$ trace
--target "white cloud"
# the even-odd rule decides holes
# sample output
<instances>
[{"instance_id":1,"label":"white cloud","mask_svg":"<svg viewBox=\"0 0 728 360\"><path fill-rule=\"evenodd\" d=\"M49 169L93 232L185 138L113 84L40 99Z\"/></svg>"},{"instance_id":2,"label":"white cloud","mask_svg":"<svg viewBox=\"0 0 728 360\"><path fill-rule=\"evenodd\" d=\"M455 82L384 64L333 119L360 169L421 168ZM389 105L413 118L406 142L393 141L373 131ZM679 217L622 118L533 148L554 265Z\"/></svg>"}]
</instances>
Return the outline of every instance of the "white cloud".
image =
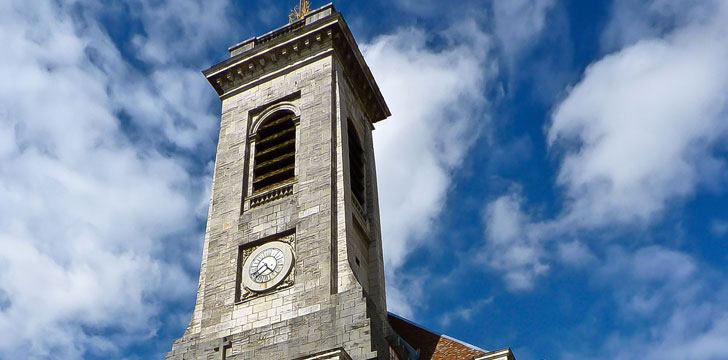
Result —
<instances>
[{"instance_id":1,"label":"white cloud","mask_svg":"<svg viewBox=\"0 0 728 360\"><path fill-rule=\"evenodd\" d=\"M458 308L454 310L449 312L445 312L440 318L440 324L445 327L448 327L456 321L462 321L469 322L489 304L493 303L494 297L489 297L487 298L479 299L474 302L468 306Z\"/></svg>"},{"instance_id":2,"label":"white cloud","mask_svg":"<svg viewBox=\"0 0 728 360\"><path fill-rule=\"evenodd\" d=\"M525 95L514 93L528 88L535 101L547 106L560 97L566 84L573 78L572 67L572 54L573 50L570 21L567 10L563 2L551 0L495 0L490 2L492 9L492 18L488 20L492 27L493 36L497 41L501 62L507 70L503 78L502 96L507 99Z\"/></svg>"},{"instance_id":3,"label":"white cloud","mask_svg":"<svg viewBox=\"0 0 728 360\"><path fill-rule=\"evenodd\" d=\"M139 136L154 144L163 141L169 142L181 148L191 150L198 148L213 150L213 137L219 122L216 115L208 112L209 102L214 99L207 84L196 69L167 65L154 70L148 77L135 76L127 79L120 75L117 82L110 84L115 107L122 109L131 117L131 122L144 130Z\"/></svg>"},{"instance_id":4,"label":"white cloud","mask_svg":"<svg viewBox=\"0 0 728 360\"><path fill-rule=\"evenodd\" d=\"M676 360L690 358L704 360L718 360L728 358L728 345L725 340L728 336L728 310L720 302L701 303L698 299L698 304L675 310L670 316L664 327L656 329L655 339L623 339L617 338L613 358L620 359L638 352L644 360ZM727 295L724 291L723 295Z\"/></svg>"},{"instance_id":5,"label":"white cloud","mask_svg":"<svg viewBox=\"0 0 728 360\"><path fill-rule=\"evenodd\" d=\"M596 257L586 244L577 240L573 240L566 242L561 242L557 244L557 252L559 260L564 263L575 266L582 266L587 265L596 261Z\"/></svg>"},{"instance_id":6,"label":"white cloud","mask_svg":"<svg viewBox=\"0 0 728 360\"><path fill-rule=\"evenodd\" d=\"M423 296L426 284L426 278L422 276L401 275L403 278L398 277L396 283L393 284L390 277L387 283L387 311L391 312L403 317L411 319L415 317L414 309L422 305Z\"/></svg>"},{"instance_id":7,"label":"white cloud","mask_svg":"<svg viewBox=\"0 0 728 360\"><path fill-rule=\"evenodd\" d=\"M540 235L539 225L534 223L521 209L521 199L514 193L497 199L489 204L485 211L484 218L486 224L486 235L487 241L485 249L481 252L479 260L496 270L502 272L507 286L512 290L530 290L534 285L535 278L549 271L549 265L544 261L545 253Z\"/></svg>"},{"instance_id":8,"label":"white cloud","mask_svg":"<svg viewBox=\"0 0 728 360\"><path fill-rule=\"evenodd\" d=\"M619 359L630 358L637 354L643 359L656 360L689 358L703 360L723 359L728 357L728 344L724 341L728 333L728 307L724 300L728 292L728 285L720 277L710 271L705 271L705 264L701 264L687 254L659 246L650 246L630 252L620 248L612 249L596 273L601 285L617 302L619 311L610 321L632 328L641 323L636 332L612 330L603 334L606 340L596 352L596 357L576 352L565 354L562 358L569 359L596 358L601 359Z\"/></svg>"},{"instance_id":9,"label":"white cloud","mask_svg":"<svg viewBox=\"0 0 728 360\"><path fill-rule=\"evenodd\" d=\"M690 304L697 296L704 284L699 283L705 280L699 276L699 265L687 254L659 246L652 245L629 252L621 248L611 249L595 275L599 281L609 283L617 281L619 284L608 284L612 288L611 293L619 303L624 319L628 319L635 316L651 317L659 311L669 310L673 307L677 307Z\"/></svg>"},{"instance_id":10,"label":"white cloud","mask_svg":"<svg viewBox=\"0 0 728 360\"><path fill-rule=\"evenodd\" d=\"M725 302L728 284L714 269L685 253L662 246L623 246L612 243L605 253L593 254L591 246L603 246L608 242L603 235L649 225L700 191L725 186L725 159L716 155L715 148L725 141L728 134L728 68L728 46L724 40L728 35L728 5L723 1L633 2L619 2L604 42L622 48L589 66L581 80L555 109L547 133L550 150L562 158L557 184L565 193L564 207L555 217L543 219L530 216L517 192L499 198L486 206L486 258L516 252L529 255L510 263L488 264L501 273L511 288L533 283L541 273L522 264L541 263L548 267L557 261L569 266L589 266L592 286L607 293L616 306L603 342L597 350L566 352L561 357L567 359L630 359L636 354L645 359L724 359L728 357L728 308ZM666 25L656 25L633 14L649 14L648 19L670 19ZM521 278L513 278L512 273L526 272ZM596 239L596 243L586 243L587 239Z\"/></svg>"},{"instance_id":11,"label":"white cloud","mask_svg":"<svg viewBox=\"0 0 728 360\"><path fill-rule=\"evenodd\" d=\"M599 226L613 221L626 222L650 220L664 210L670 200L683 198L692 194L705 176L712 177L721 174L702 167L715 161L711 151L715 142L725 136L728 129L725 110L728 86L728 72L724 65L728 59L728 47L723 40L727 32L700 27L686 29L668 38L645 40L601 60L588 68L583 79L556 110L548 136L551 145L575 142L577 146L567 146L558 180L567 190L571 203L568 216L579 222Z\"/></svg>"},{"instance_id":12,"label":"white cloud","mask_svg":"<svg viewBox=\"0 0 728 360\"><path fill-rule=\"evenodd\" d=\"M704 12L691 12L677 29L661 37L641 40L601 59L588 67L583 78L554 110L547 136L551 150L562 157L557 183L565 195L564 208L555 218L527 221L520 225L523 229L511 241L503 243L496 235L488 233L486 237L486 249L492 257L512 249L522 252L523 243L540 243L543 248L556 249L560 254L534 252L538 247L528 247L533 263L538 259L547 265L559 257L572 265L576 264L573 258L564 258L564 243L581 233L637 225L648 225L674 206L688 199L704 187L725 186L726 160L716 156L715 147L728 136L728 67L728 45L724 40L727 36L728 6L723 2L712 2L714 10L709 16ZM497 271L501 271L513 289L543 273L532 269L523 276L513 280L512 273L524 270L522 263L498 264ZM647 5L665 11L682 7L653 2ZM510 207L514 216L524 212L518 204ZM486 227L499 226L490 218L486 218ZM577 260L588 260L590 254L582 253Z\"/></svg>"},{"instance_id":13,"label":"white cloud","mask_svg":"<svg viewBox=\"0 0 728 360\"><path fill-rule=\"evenodd\" d=\"M616 50L633 44L643 39L658 37L678 28L701 22L716 11L716 7L720 5L718 1L688 0L653 0L649 1L637 0L619 0L611 3L610 18L601 39L602 45L606 50Z\"/></svg>"},{"instance_id":14,"label":"white cloud","mask_svg":"<svg viewBox=\"0 0 728 360\"><path fill-rule=\"evenodd\" d=\"M419 16L433 16L442 15L438 10L441 10L438 6L437 0L397 0L393 2L402 9L410 13L415 14Z\"/></svg>"},{"instance_id":15,"label":"white cloud","mask_svg":"<svg viewBox=\"0 0 728 360\"><path fill-rule=\"evenodd\" d=\"M233 24L232 17L228 16L230 9L230 2L223 0L165 0L159 1L129 0L127 6L132 11L132 15L140 20L144 28L144 35L137 35L133 40L141 60L160 65L184 63L191 60L199 59L202 54L207 51L219 51L229 44L220 44L220 40L225 39Z\"/></svg>"},{"instance_id":16,"label":"white cloud","mask_svg":"<svg viewBox=\"0 0 728 360\"><path fill-rule=\"evenodd\" d=\"M519 0L499 1L497 0L492 2L493 10L494 34L498 38L507 58L512 62L521 56L526 49L532 46L541 36L547 22L547 16L550 10L552 10L557 3L553 0Z\"/></svg>"},{"instance_id":17,"label":"white cloud","mask_svg":"<svg viewBox=\"0 0 728 360\"><path fill-rule=\"evenodd\" d=\"M442 50L432 50L427 45L428 35L417 29L404 29L392 35L380 36L361 46L364 55L393 114L389 119L377 124L374 134L374 146L377 157L377 169L384 249L390 304L397 304L397 288L407 287L391 275L404 263L408 254L428 241L428 235L434 231L436 220L443 208L451 183L452 173L461 163L464 156L488 120L484 89L485 83L495 71L488 59L491 41L474 24L467 22L443 34L447 42ZM400 307L405 315L410 311Z\"/></svg>"},{"instance_id":18,"label":"white cloud","mask_svg":"<svg viewBox=\"0 0 728 360\"><path fill-rule=\"evenodd\" d=\"M8 1L0 3L0 37L6 53L0 60L0 77L13 80L0 86L0 296L0 352L3 358L78 359L90 354L115 356L127 346L155 335L165 303L194 292L196 279L188 276L181 267L199 261L178 248L197 249L202 234L194 234L200 217L199 204L210 179L189 175L183 158L173 158L158 151L163 141L133 142L122 129L119 112L130 114L142 134L159 128L169 135L169 142L191 149L205 148L215 121L206 113L204 100L186 98L169 82L184 84L191 97L198 96L203 78L194 84L187 69L152 70L152 77L160 81L158 90L144 85L144 77L128 66L111 40L89 13L72 8L52 1ZM177 111L199 121L195 131L186 131ZM131 92L137 101L126 101L116 95ZM178 251L183 260L168 257ZM141 117L139 107L148 106ZM161 119L151 124L146 120Z\"/></svg>"},{"instance_id":19,"label":"white cloud","mask_svg":"<svg viewBox=\"0 0 728 360\"><path fill-rule=\"evenodd\" d=\"M486 60L489 49L487 36L472 27L471 37L453 44L440 51L430 50L426 45L428 38L424 31L413 29L403 30L395 34L378 37L370 43L362 45L362 49L393 114L389 119L378 124L374 136L379 182L379 191L386 264L393 268L399 267L413 247L426 240L426 236L433 228L433 222L443 207L453 170L460 165L466 150L471 146L488 119L485 114L484 85L492 70Z\"/></svg>"}]
</instances>

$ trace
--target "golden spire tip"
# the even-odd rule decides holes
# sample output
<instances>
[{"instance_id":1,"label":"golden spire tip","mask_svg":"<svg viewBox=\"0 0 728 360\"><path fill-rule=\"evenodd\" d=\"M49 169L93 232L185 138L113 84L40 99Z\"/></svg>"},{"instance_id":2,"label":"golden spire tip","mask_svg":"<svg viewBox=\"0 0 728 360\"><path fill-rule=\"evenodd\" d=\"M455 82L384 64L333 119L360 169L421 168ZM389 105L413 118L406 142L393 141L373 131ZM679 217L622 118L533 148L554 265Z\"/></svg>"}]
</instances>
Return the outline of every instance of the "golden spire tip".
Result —
<instances>
[{"instance_id":1,"label":"golden spire tip","mask_svg":"<svg viewBox=\"0 0 728 360\"><path fill-rule=\"evenodd\" d=\"M310 11L310 5L308 0L300 0L298 5L291 10L289 14L289 23L292 23L296 21L304 18Z\"/></svg>"}]
</instances>

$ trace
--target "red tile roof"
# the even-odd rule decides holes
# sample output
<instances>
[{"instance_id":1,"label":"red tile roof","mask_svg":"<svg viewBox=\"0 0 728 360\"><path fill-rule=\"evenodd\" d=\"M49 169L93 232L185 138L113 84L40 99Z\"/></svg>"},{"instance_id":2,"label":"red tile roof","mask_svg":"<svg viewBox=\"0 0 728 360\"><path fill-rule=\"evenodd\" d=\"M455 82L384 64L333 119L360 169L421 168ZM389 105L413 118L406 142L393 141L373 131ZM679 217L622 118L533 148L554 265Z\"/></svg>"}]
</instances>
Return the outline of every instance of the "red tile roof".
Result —
<instances>
[{"instance_id":1,"label":"red tile roof","mask_svg":"<svg viewBox=\"0 0 728 360\"><path fill-rule=\"evenodd\" d=\"M472 359L478 356L486 355L486 351L469 344L462 342L447 336L435 333L411 322L395 315L389 313L389 321L393 329L408 343L416 349L420 350L420 360L455 360Z\"/></svg>"}]
</instances>

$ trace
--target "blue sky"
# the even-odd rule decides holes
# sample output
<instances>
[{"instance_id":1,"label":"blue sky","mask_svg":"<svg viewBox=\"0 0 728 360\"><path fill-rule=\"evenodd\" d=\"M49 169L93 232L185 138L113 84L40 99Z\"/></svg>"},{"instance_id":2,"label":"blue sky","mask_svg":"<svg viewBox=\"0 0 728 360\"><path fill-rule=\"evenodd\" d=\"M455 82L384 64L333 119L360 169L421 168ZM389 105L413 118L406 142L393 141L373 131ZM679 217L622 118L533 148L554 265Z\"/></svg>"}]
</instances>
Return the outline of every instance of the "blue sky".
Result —
<instances>
[{"instance_id":1,"label":"blue sky","mask_svg":"<svg viewBox=\"0 0 728 360\"><path fill-rule=\"evenodd\" d=\"M390 310L430 328L488 349L511 346L519 360L560 359L728 359L728 182L728 3L724 0L627 0L601 1L509 0L444 2L433 0L377 0L334 3L344 14L394 115L376 126L375 139ZM220 111L219 100L199 71L226 58L228 46L284 24L294 1L159 0L95 1L5 0L0 5L0 176L0 359L160 359L189 322L195 295Z\"/></svg>"}]
</instances>

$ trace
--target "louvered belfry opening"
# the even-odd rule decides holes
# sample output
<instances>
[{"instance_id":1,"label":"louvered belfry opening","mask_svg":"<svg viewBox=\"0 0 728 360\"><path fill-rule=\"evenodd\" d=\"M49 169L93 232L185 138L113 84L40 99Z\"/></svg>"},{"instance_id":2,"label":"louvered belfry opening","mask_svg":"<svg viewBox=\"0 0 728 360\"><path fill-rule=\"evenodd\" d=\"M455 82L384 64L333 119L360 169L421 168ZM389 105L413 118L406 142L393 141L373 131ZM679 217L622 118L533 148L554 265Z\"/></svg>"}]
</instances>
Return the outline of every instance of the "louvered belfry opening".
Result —
<instances>
[{"instance_id":1,"label":"louvered belfry opening","mask_svg":"<svg viewBox=\"0 0 728 360\"><path fill-rule=\"evenodd\" d=\"M366 200L365 173L365 168L366 161L364 157L364 151L358 136L353 125L350 121L348 127L349 163L350 161L350 179L352 192L355 198L364 209L366 205L365 200Z\"/></svg>"},{"instance_id":2,"label":"louvered belfry opening","mask_svg":"<svg viewBox=\"0 0 728 360\"><path fill-rule=\"evenodd\" d=\"M255 161L253 185L253 193L258 194L290 182L294 181L295 159L295 142L296 138L294 118L294 114L290 112L280 112L272 116L263 123L258 130L255 146Z\"/></svg>"}]
</instances>

